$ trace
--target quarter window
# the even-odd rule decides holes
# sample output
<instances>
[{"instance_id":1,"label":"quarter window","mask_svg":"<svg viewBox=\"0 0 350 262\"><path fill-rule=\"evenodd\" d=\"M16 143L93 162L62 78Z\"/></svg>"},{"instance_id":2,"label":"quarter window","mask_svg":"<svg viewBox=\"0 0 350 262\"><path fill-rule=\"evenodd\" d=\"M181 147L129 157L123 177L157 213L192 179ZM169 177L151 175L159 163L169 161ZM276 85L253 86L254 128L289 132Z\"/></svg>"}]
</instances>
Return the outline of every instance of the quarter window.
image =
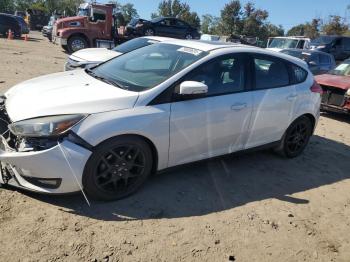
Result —
<instances>
[{"instance_id":1,"label":"quarter window","mask_svg":"<svg viewBox=\"0 0 350 262\"><path fill-rule=\"evenodd\" d=\"M208 96L232 93L239 92L244 90L244 64L240 57L230 56L229 57L225 56L226 57L218 58L203 65L193 71L186 77L185 77L184 81L195 81L205 83L208 87Z\"/></svg>"},{"instance_id":2,"label":"quarter window","mask_svg":"<svg viewBox=\"0 0 350 262\"><path fill-rule=\"evenodd\" d=\"M293 65L291 67L294 80L293 82L296 84L297 84L301 83L305 81L307 77L307 72L299 66Z\"/></svg>"},{"instance_id":3,"label":"quarter window","mask_svg":"<svg viewBox=\"0 0 350 262\"><path fill-rule=\"evenodd\" d=\"M288 70L286 64L282 61L278 59L272 58L261 59L255 58L254 60L256 84L255 89L266 89L270 88L281 87L289 85L289 77Z\"/></svg>"}]
</instances>

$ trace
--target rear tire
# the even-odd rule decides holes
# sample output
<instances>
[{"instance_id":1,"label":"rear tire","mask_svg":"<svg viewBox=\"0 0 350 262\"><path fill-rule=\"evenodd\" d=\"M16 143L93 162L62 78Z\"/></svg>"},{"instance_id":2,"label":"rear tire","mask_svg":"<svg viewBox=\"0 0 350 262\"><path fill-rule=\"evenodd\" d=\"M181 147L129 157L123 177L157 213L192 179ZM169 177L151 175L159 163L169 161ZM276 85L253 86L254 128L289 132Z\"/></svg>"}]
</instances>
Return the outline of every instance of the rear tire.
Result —
<instances>
[{"instance_id":1,"label":"rear tire","mask_svg":"<svg viewBox=\"0 0 350 262\"><path fill-rule=\"evenodd\" d=\"M110 139L98 145L89 159L85 167L83 177L83 186L87 194L91 197L98 200L117 200L128 196L138 190L143 184L151 173L153 160L152 156L152 152L147 142L141 138L134 136L130 136L126 135Z\"/></svg>"},{"instance_id":2,"label":"rear tire","mask_svg":"<svg viewBox=\"0 0 350 262\"><path fill-rule=\"evenodd\" d=\"M275 151L284 156L288 158L294 158L300 155L304 150L308 143L313 131L313 127L311 122L309 118L305 116L301 116L292 123L289 127L285 133L283 137L280 145Z\"/></svg>"},{"instance_id":3,"label":"rear tire","mask_svg":"<svg viewBox=\"0 0 350 262\"><path fill-rule=\"evenodd\" d=\"M185 39L190 40L194 39L193 38L192 34L186 34L185 37Z\"/></svg>"},{"instance_id":4,"label":"rear tire","mask_svg":"<svg viewBox=\"0 0 350 262\"><path fill-rule=\"evenodd\" d=\"M144 33L145 36L154 36L155 34L155 33L153 29L149 28L150 29L146 29Z\"/></svg>"},{"instance_id":5,"label":"rear tire","mask_svg":"<svg viewBox=\"0 0 350 262\"><path fill-rule=\"evenodd\" d=\"M88 44L85 38L80 36L73 36L68 39L67 47L69 52L72 53L73 53L79 50L83 49L88 48Z\"/></svg>"}]
</instances>

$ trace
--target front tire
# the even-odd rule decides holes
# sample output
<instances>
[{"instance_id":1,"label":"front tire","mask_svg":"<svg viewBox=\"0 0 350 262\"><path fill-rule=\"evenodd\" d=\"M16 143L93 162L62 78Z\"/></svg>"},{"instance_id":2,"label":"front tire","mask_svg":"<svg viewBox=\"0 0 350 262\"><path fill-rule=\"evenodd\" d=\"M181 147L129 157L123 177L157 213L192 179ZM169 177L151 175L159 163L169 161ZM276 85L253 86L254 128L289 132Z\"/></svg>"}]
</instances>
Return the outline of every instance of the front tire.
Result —
<instances>
[{"instance_id":1,"label":"front tire","mask_svg":"<svg viewBox=\"0 0 350 262\"><path fill-rule=\"evenodd\" d=\"M89 196L98 200L117 200L128 196L138 190L146 180L151 173L153 160L151 150L147 142L141 138L134 136L122 136L110 139L100 144L94 151L90 157L85 167L83 177L83 185L84 189Z\"/></svg>"},{"instance_id":2,"label":"front tire","mask_svg":"<svg viewBox=\"0 0 350 262\"><path fill-rule=\"evenodd\" d=\"M74 36L68 39L67 47L69 52L72 53L73 53L79 50L83 49L88 48L88 44L85 38L84 38L80 36Z\"/></svg>"},{"instance_id":3,"label":"front tire","mask_svg":"<svg viewBox=\"0 0 350 262\"><path fill-rule=\"evenodd\" d=\"M301 116L292 123L287 130L282 140L280 147L276 151L284 156L288 158L294 158L300 155L304 150L308 143L313 131L312 123L309 118L305 116Z\"/></svg>"}]
</instances>

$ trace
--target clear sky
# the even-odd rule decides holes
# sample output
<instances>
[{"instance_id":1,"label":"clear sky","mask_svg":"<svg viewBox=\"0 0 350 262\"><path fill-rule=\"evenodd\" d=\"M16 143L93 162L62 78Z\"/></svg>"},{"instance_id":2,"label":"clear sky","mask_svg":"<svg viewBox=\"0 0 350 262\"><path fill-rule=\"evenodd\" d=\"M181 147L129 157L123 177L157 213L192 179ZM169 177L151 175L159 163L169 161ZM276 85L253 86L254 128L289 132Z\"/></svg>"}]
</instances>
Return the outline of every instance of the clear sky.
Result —
<instances>
[{"instance_id":1,"label":"clear sky","mask_svg":"<svg viewBox=\"0 0 350 262\"><path fill-rule=\"evenodd\" d=\"M350 12L346 13L346 7L350 4L350 0L253 0L257 7L265 9L269 12L269 21L275 24L281 24L285 29L289 29L294 25L308 21L317 16L318 17L324 18L331 14L344 16L348 16L350 19ZM191 6L191 10L196 11L199 15L208 14L219 16L221 10L225 4L229 2L229 0L182 0ZM119 2L123 4L129 2L134 4L141 18L149 19L152 12L156 11L160 0L119 0ZM248 0L241 0L243 5ZM109 2L105 0L99 0L102 2Z\"/></svg>"}]
</instances>

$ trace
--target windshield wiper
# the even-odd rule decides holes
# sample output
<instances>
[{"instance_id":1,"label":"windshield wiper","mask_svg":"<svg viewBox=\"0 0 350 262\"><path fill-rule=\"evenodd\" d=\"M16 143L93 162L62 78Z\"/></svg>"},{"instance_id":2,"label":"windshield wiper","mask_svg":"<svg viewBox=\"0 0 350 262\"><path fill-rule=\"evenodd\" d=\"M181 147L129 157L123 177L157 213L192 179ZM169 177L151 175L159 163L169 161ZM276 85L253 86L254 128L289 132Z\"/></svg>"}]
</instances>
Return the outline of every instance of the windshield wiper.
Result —
<instances>
[{"instance_id":1,"label":"windshield wiper","mask_svg":"<svg viewBox=\"0 0 350 262\"><path fill-rule=\"evenodd\" d=\"M86 70L85 68L85 72L92 76L93 77L108 84L115 86L119 88L127 90L127 87L124 86L114 81L98 75L93 71L91 69L87 68Z\"/></svg>"}]
</instances>

